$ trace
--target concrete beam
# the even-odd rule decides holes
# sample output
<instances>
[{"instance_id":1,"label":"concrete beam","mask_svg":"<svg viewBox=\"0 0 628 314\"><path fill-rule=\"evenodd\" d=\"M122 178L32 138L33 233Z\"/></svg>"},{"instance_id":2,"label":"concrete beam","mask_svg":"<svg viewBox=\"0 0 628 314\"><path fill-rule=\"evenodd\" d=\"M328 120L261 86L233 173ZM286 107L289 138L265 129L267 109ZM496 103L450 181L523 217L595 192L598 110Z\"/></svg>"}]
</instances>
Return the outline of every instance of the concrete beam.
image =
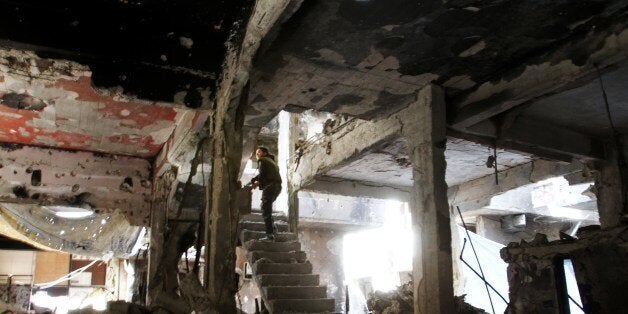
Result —
<instances>
[{"instance_id":1,"label":"concrete beam","mask_svg":"<svg viewBox=\"0 0 628 314\"><path fill-rule=\"evenodd\" d=\"M455 129L448 129L448 135L492 146L495 142L498 147L515 150L545 158L569 162L573 159L603 159L604 155L602 143L587 135L548 123L523 117L515 117L506 125L498 126L492 121L484 121L463 132Z\"/></svg>"},{"instance_id":2,"label":"concrete beam","mask_svg":"<svg viewBox=\"0 0 628 314\"><path fill-rule=\"evenodd\" d=\"M407 139L413 171L413 179L414 183L410 205L415 246L413 261L414 295L414 313L453 313L453 277L451 235L449 209L447 198L447 185L445 181L445 172L446 164L444 155L446 142L446 124L444 94L440 88L429 85L419 91L417 100L401 112L405 115L400 117L403 136Z\"/></svg>"},{"instance_id":3,"label":"concrete beam","mask_svg":"<svg viewBox=\"0 0 628 314\"><path fill-rule=\"evenodd\" d=\"M318 178L306 187L301 190L304 191L310 191L329 194L357 197L384 199L393 199L398 201L407 202L410 200L410 187L397 187L382 185L378 185L374 183L353 181L324 176Z\"/></svg>"},{"instance_id":4,"label":"concrete beam","mask_svg":"<svg viewBox=\"0 0 628 314\"><path fill-rule=\"evenodd\" d=\"M118 209L125 214L132 224L148 226L149 222L151 198L151 165L146 159L114 155L105 155L88 152L76 152L45 148L7 144L0 148L0 202L46 205L58 205L73 206L88 205L94 210L100 212L108 212Z\"/></svg>"},{"instance_id":5,"label":"concrete beam","mask_svg":"<svg viewBox=\"0 0 628 314\"><path fill-rule=\"evenodd\" d=\"M494 208L486 207L474 210L467 211L462 214L466 223L474 223L478 216L498 216L518 214L528 214L542 217L546 217L566 221L579 221L583 222L587 225L592 224L599 224L599 216L598 211L576 208L580 206L587 207L593 203L587 202L586 203L582 203L554 208L550 208L546 206L531 209L514 207L507 209Z\"/></svg>"},{"instance_id":6,"label":"concrete beam","mask_svg":"<svg viewBox=\"0 0 628 314\"><path fill-rule=\"evenodd\" d=\"M292 176L292 181L297 189L304 187L312 183L317 176L323 175L328 171L344 164L348 163L381 144L389 141L400 136L403 126L400 119L407 113L405 109L387 118L374 121L368 121L356 119L351 121L344 125L341 129L306 148L304 154L291 170Z\"/></svg>"},{"instance_id":7,"label":"concrete beam","mask_svg":"<svg viewBox=\"0 0 628 314\"><path fill-rule=\"evenodd\" d=\"M598 68L604 68L624 59L628 50L628 29L622 24L623 29L608 33L608 36L601 41L602 45L598 45L596 51L592 51L585 63L580 65L574 64L572 59L563 59L563 49L555 49L551 55L547 56L547 60L564 60L559 62L550 61L539 64L529 64L524 67L514 67L501 77L513 77L509 80L503 79L499 81L487 81L464 97L456 100L449 109L454 109L449 112L449 124L457 129L464 129L523 104L536 97L561 90L567 88L580 78L591 77L596 74ZM580 40L584 48L590 46L589 36L583 36ZM578 46L579 42L569 42L570 48Z\"/></svg>"},{"instance_id":8,"label":"concrete beam","mask_svg":"<svg viewBox=\"0 0 628 314\"><path fill-rule=\"evenodd\" d=\"M453 186L448 189L448 197L452 206L459 206L462 212L475 210L489 205L491 197L519 187L553 177L576 173L581 171L583 166L578 160L568 164L537 159L529 163L524 164L499 172L498 177L499 184L496 186L494 175L490 175Z\"/></svg>"}]
</instances>

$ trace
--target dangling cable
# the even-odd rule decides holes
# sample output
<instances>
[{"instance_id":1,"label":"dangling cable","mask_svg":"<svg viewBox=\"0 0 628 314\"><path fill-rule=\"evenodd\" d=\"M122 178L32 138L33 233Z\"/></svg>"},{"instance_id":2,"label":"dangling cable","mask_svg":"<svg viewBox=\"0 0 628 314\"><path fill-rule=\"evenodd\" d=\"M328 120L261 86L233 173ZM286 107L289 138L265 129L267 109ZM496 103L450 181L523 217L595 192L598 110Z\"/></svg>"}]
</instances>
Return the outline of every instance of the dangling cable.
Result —
<instances>
[{"instance_id":1,"label":"dangling cable","mask_svg":"<svg viewBox=\"0 0 628 314\"><path fill-rule=\"evenodd\" d=\"M494 163L493 163L495 179L495 184L497 185L499 184L498 177L498 165L497 160L496 145L496 141L494 141L493 144L493 159Z\"/></svg>"},{"instance_id":2,"label":"dangling cable","mask_svg":"<svg viewBox=\"0 0 628 314\"><path fill-rule=\"evenodd\" d=\"M609 103L608 98L599 68L595 66L605 106L606 113L612 133L612 137L615 150L617 154L617 162L619 170L620 177L620 181L621 190L625 191L624 183L628 181L628 176L626 172L626 160L624 154L624 152L621 135L615 126L613 122ZM623 206L624 210L628 208L628 202L627 197L623 197Z\"/></svg>"}]
</instances>

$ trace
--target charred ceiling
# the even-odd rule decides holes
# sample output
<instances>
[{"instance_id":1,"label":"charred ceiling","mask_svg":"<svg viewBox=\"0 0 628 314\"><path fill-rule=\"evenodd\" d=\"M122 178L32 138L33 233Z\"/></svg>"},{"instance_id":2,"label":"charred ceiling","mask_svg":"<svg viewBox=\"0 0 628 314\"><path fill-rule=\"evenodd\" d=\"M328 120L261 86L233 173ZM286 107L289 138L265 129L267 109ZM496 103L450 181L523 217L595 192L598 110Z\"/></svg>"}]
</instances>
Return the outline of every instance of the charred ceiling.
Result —
<instances>
[{"instance_id":1,"label":"charred ceiling","mask_svg":"<svg viewBox=\"0 0 628 314\"><path fill-rule=\"evenodd\" d=\"M208 88L214 89L226 54L226 42L237 27L245 25L252 7L252 0L223 1L203 1L193 0L171 1L100 0L87 2L70 0L49 2L33 0L19 1L4 1L0 2L0 10L3 14L0 20L0 43L5 46L34 50L42 58L69 59L89 66L92 72L93 84L98 87L108 87L121 86L127 94L148 100L172 102L176 92L186 91L184 104L195 109L201 105L201 92Z\"/></svg>"},{"instance_id":2,"label":"charred ceiling","mask_svg":"<svg viewBox=\"0 0 628 314\"><path fill-rule=\"evenodd\" d=\"M418 89L430 82L445 87L450 124L462 129L546 93L593 71L596 65L602 68L609 66L606 62L612 54L625 54L621 51L609 52L609 42L623 34L628 18L628 1L583 0L579 1L440 1L380 0L362 1L348 0L316 1L305 1L299 10L285 23L273 44L259 57L254 78L251 116L247 122L252 125L260 124L269 107L296 106L349 114L369 119L387 115L412 101ZM280 87L284 92L275 92Z\"/></svg>"}]
</instances>

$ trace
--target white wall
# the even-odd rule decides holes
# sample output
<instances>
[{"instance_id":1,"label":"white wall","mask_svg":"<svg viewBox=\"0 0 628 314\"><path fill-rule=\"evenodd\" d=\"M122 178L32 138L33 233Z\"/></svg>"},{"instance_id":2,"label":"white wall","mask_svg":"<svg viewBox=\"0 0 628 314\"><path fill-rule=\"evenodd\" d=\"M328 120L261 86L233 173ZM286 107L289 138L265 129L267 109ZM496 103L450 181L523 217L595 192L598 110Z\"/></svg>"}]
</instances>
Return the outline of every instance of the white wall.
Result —
<instances>
[{"instance_id":1,"label":"white wall","mask_svg":"<svg viewBox=\"0 0 628 314\"><path fill-rule=\"evenodd\" d=\"M6 275L10 274L15 275L33 275L35 256L35 251L13 250L0 250L0 275Z\"/></svg>"}]
</instances>

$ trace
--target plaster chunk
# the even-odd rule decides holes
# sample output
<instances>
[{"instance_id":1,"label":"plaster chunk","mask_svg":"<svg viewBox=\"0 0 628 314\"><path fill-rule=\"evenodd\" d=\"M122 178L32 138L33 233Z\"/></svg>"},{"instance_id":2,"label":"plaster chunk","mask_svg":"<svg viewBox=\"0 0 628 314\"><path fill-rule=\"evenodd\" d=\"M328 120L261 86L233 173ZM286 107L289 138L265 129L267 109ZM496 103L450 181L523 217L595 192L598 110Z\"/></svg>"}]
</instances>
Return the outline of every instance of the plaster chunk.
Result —
<instances>
[{"instance_id":1,"label":"plaster chunk","mask_svg":"<svg viewBox=\"0 0 628 314\"><path fill-rule=\"evenodd\" d=\"M477 83L473 81L469 75L459 75L461 76L456 76L452 77L446 81L443 85L444 86L448 88L452 88L462 90L464 90L473 87Z\"/></svg>"},{"instance_id":2,"label":"plaster chunk","mask_svg":"<svg viewBox=\"0 0 628 314\"><path fill-rule=\"evenodd\" d=\"M466 50L460 53L459 56L460 57L468 57L474 55L483 50L486 46L486 44L484 40L481 40Z\"/></svg>"},{"instance_id":3,"label":"plaster chunk","mask_svg":"<svg viewBox=\"0 0 628 314\"><path fill-rule=\"evenodd\" d=\"M528 65L523 73L516 78L511 80L501 80L495 84L488 82L483 83L477 90L466 97L462 104L465 105L483 100L493 95L507 90L511 90L518 95L533 94L534 90L530 90L527 86L555 86L557 82L565 83L570 76L575 78L574 74L581 68L573 64L571 60L564 60L554 65L550 62L546 62L538 65Z\"/></svg>"},{"instance_id":4,"label":"plaster chunk","mask_svg":"<svg viewBox=\"0 0 628 314\"><path fill-rule=\"evenodd\" d=\"M332 49L323 48L316 51L320 54L320 59L326 61L337 64L342 64L346 63L346 61L343 56L335 51L331 50Z\"/></svg>"},{"instance_id":5,"label":"plaster chunk","mask_svg":"<svg viewBox=\"0 0 628 314\"><path fill-rule=\"evenodd\" d=\"M179 39L180 45L188 49L191 49L194 43L192 39L187 37L181 36Z\"/></svg>"},{"instance_id":6,"label":"plaster chunk","mask_svg":"<svg viewBox=\"0 0 628 314\"><path fill-rule=\"evenodd\" d=\"M392 24L390 25L386 25L381 28L387 31L392 31L394 29L399 27L401 25L396 24Z\"/></svg>"},{"instance_id":7,"label":"plaster chunk","mask_svg":"<svg viewBox=\"0 0 628 314\"><path fill-rule=\"evenodd\" d=\"M360 69L367 69L375 66L383 60L384 60L384 56L378 51L373 48L371 48L371 54L365 58L362 62L359 63L356 67Z\"/></svg>"},{"instance_id":8,"label":"plaster chunk","mask_svg":"<svg viewBox=\"0 0 628 314\"><path fill-rule=\"evenodd\" d=\"M375 67L374 70L379 71L384 71L395 70L399 69L399 61L396 57L392 56L389 56L379 62Z\"/></svg>"}]
</instances>

